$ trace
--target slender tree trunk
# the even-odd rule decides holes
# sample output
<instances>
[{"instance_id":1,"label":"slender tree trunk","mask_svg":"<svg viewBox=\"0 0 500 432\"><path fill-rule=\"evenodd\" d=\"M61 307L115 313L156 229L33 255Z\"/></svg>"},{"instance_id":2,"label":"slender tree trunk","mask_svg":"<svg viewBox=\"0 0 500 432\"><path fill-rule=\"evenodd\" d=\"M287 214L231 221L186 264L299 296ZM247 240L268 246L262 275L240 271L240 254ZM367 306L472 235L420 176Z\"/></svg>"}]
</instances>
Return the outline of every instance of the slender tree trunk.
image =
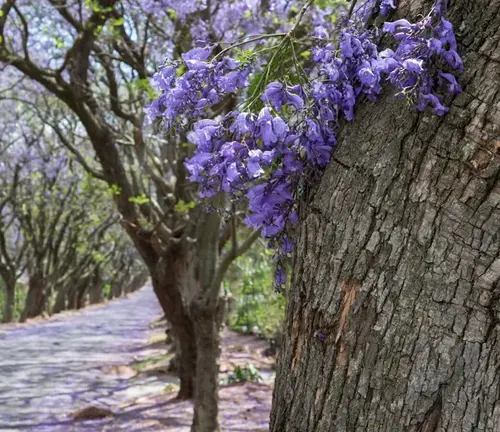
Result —
<instances>
[{"instance_id":1,"label":"slender tree trunk","mask_svg":"<svg viewBox=\"0 0 500 432\"><path fill-rule=\"evenodd\" d=\"M89 291L89 300L90 304L95 304L103 302L103 281L96 275L92 280Z\"/></svg>"},{"instance_id":2,"label":"slender tree trunk","mask_svg":"<svg viewBox=\"0 0 500 432\"><path fill-rule=\"evenodd\" d=\"M25 306L21 316L21 320L23 323L27 319L36 317L42 314L45 309L47 297L45 290L46 290L45 281L40 273L35 273L29 277L28 291L25 303Z\"/></svg>"},{"instance_id":3,"label":"slender tree trunk","mask_svg":"<svg viewBox=\"0 0 500 432\"><path fill-rule=\"evenodd\" d=\"M113 282L111 286L111 291L112 297L110 298L120 298L123 294L123 285L122 280L121 278L116 281Z\"/></svg>"},{"instance_id":4,"label":"slender tree trunk","mask_svg":"<svg viewBox=\"0 0 500 432\"><path fill-rule=\"evenodd\" d=\"M194 301L192 307L193 320L196 342L197 358L196 367L197 373L195 383L194 403L195 405L194 417L191 430L193 432L216 432L220 431L218 419L219 362L220 352L220 331L223 317L223 313L218 314L216 310L212 310L204 305Z\"/></svg>"},{"instance_id":5,"label":"slender tree trunk","mask_svg":"<svg viewBox=\"0 0 500 432\"><path fill-rule=\"evenodd\" d=\"M333 160L302 217L289 298L283 348L278 367L271 419L272 432L368 432L377 431L406 432L447 432L498 431L500 426L500 325L500 69L500 0L458 0L451 2L450 18L454 23L465 59L464 92L453 100L451 112L443 118L412 113L390 95L376 105L365 103L357 112L357 121L343 129ZM401 1L402 16L428 12L432 1Z\"/></svg>"},{"instance_id":6,"label":"slender tree trunk","mask_svg":"<svg viewBox=\"0 0 500 432\"><path fill-rule=\"evenodd\" d=\"M68 302L67 300L69 291L69 287L65 284L56 289L57 294L56 298L52 312L55 314L59 313L67 309L68 307Z\"/></svg>"},{"instance_id":7,"label":"slender tree trunk","mask_svg":"<svg viewBox=\"0 0 500 432\"><path fill-rule=\"evenodd\" d=\"M78 295L78 284L76 283L75 282L74 286L70 287L68 291L67 298L67 304L66 309L71 310L77 309Z\"/></svg>"},{"instance_id":8,"label":"slender tree trunk","mask_svg":"<svg viewBox=\"0 0 500 432\"><path fill-rule=\"evenodd\" d=\"M80 282L77 289L76 296L76 309L81 309L85 307L86 305L86 298L88 287L91 283L91 279L87 278L83 281L80 281Z\"/></svg>"},{"instance_id":9,"label":"slender tree trunk","mask_svg":"<svg viewBox=\"0 0 500 432\"><path fill-rule=\"evenodd\" d=\"M220 349L220 332L224 316L224 304L220 297L220 285L222 281L218 280L222 266L222 261L219 257L219 245L220 217L215 213L201 213L199 220L197 236L198 242L196 250L191 251L191 266L188 273L190 282L189 286L194 290L191 294L190 309L194 327L197 353L194 404L194 415L191 432L216 432L220 431L218 416L219 365Z\"/></svg>"},{"instance_id":10,"label":"slender tree trunk","mask_svg":"<svg viewBox=\"0 0 500 432\"><path fill-rule=\"evenodd\" d=\"M8 280L5 286L6 290L6 294L4 306L3 316L2 323L9 323L14 320L15 300L15 290L16 284L15 280Z\"/></svg>"}]
</instances>

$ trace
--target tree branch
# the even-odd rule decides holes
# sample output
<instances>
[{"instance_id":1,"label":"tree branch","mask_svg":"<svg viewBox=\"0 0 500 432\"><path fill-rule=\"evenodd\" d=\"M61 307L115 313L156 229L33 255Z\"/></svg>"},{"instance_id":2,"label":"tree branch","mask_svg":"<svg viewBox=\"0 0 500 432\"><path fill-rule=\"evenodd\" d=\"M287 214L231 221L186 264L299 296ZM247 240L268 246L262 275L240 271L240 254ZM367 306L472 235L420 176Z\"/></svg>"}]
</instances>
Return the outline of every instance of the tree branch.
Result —
<instances>
[{"instance_id":1,"label":"tree branch","mask_svg":"<svg viewBox=\"0 0 500 432\"><path fill-rule=\"evenodd\" d=\"M221 285L224 277L232 262L249 250L252 245L260 236L260 230L255 230L249 235L237 250L232 249L224 256L217 269L209 289L206 292L204 297L207 303L212 304L217 301L219 294Z\"/></svg>"}]
</instances>

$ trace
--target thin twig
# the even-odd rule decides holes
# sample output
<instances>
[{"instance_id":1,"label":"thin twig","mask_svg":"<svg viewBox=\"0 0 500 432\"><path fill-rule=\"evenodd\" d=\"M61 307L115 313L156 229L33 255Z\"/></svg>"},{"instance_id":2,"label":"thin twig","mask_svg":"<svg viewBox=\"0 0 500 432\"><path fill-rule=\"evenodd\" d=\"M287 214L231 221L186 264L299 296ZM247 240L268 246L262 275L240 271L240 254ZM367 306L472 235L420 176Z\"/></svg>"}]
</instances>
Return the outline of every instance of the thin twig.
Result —
<instances>
[{"instance_id":1,"label":"thin twig","mask_svg":"<svg viewBox=\"0 0 500 432\"><path fill-rule=\"evenodd\" d=\"M271 33L273 34L269 34L261 35L248 39L235 43L230 46L225 48L212 59L213 63L216 59L220 57L225 53L239 46L245 45L245 44L265 39L276 37L283 37L287 36L287 33Z\"/></svg>"},{"instance_id":2,"label":"thin twig","mask_svg":"<svg viewBox=\"0 0 500 432\"><path fill-rule=\"evenodd\" d=\"M353 12L356 4L357 2L357 0L351 0L351 4L348 12L348 19L350 19Z\"/></svg>"}]
</instances>

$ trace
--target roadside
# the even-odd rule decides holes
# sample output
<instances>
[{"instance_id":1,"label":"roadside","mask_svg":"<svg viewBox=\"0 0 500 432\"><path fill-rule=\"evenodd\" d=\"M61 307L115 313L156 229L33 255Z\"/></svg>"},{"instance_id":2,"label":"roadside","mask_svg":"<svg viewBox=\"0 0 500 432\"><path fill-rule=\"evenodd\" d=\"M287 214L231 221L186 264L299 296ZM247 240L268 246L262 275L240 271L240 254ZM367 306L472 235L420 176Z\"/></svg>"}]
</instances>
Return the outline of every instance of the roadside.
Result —
<instances>
[{"instance_id":1,"label":"roadside","mask_svg":"<svg viewBox=\"0 0 500 432\"><path fill-rule=\"evenodd\" d=\"M179 432L189 431L192 417L192 402L175 400L178 379L165 370L171 355L162 341L165 337L163 329L149 329L150 320L162 312L150 286L146 287L124 298L76 311L68 311L45 320L32 320L27 323L2 325L0 336L0 431L73 432L123 431L152 432L170 431ZM222 341L221 378L225 383L220 390L220 420L224 431L267 431L274 375L274 358L261 354L269 347L266 341L253 336L247 336L225 330ZM260 373L265 382L226 383L230 381L255 380ZM104 417L96 420L96 415Z\"/></svg>"},{"instance_id":2,"label":"roadside","mask_svg":"<svg viewBox=\"0 0 500 432\"><path fill-rule=\"evenodd\" d=\"M123 403L135 395L130 393L130 382L122 376L103 372L103 367L117 366L129 363L138 356L152 332L148 327L152 317L159 315L161 311L151 287L147 286L128 297L77 311L58 315L50 319L3 327L0 336L0 430L16 431L59 432L97 430L73 423L72 412L92 404L107 408ZM148 391L152 394L164 388L167 382L148 379L140 385L141 391Z\"/></svg>"},{"instance_id":3,"label":"roadside","mask_svg":"<svg viewBox=\"0 0 500 432\"><path fill-rule=\"evenodd\" d=\"M111 299L106 299L102 302L86 305L79 309L69 309L50 315L46 313L33 318L30 318L23 322L17 321L6 323L0 322L0 336L8 331L13 329L26 328L37 326L41 323L62 320L75 316L79 316L86 313L88 311L105 307L113 303L126 299L135 295L140 292L143 288L139 289L122 295L122 296Z\"/></svg>"},{"instance_id":4,"label":"roadside","mask_svg":"<svg viewBox=\"0 0 500 432\"><path fill-rule=\"evenodd\" d=\"M268 430L274 378L275 357L267 357L262 354L268 347L267 342L254 336L242 335L229 330L224 330L222 336L221 379L225 383L221 385L219 396L219 416L222 429L229 432L263 432ZM115 408L113 416L96 422L83 422L101 427L103 431L158 431L189 432L193 413L192 403L188 401L179 401L175 399L177 386L175 382L156 394L134 398ZM135 379L154 376L168 375L167 366L170 359L167 350L151 357L144 356L145 351L159 344L155 342L145 346L141 357L147 359L140 362L135 362L123 368L123 372L132 370L136 371L135 377L130 379L131 385ZM256 379L258 375L262 379L258 382L247 381L228 384L228 381L242 379ZM249 375L248 370L254 371Z\"/></svg>"}]
</instances>

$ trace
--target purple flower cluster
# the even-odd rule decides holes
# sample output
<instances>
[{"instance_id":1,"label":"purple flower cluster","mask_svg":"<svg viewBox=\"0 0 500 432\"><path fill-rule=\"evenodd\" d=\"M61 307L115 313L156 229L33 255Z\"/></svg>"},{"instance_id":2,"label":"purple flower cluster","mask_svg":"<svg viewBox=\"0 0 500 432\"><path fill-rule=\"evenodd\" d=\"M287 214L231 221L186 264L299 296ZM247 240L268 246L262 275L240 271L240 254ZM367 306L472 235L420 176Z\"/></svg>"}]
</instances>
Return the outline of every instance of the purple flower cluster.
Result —
<instances>
[{"instance_id":1,"label":"purple flower cluster","mask_svg":"<svg viewBox=\"0 0 500 432\"><path fill-rule=\"evenodd\" d=\"M316 46L312 51L312 66L300 84L274 81L268 83L260 97L265 106L258 111L232 111L219 120L201 118L206 108L219 102L226 95L243 87L251 68L228 58L212 63L208 61L213 47L197 48L182 57L188 70L177 78L177 66L168 66L158 73L155 79L163 93L149 108L152 117L161 116L169 128L181 117L197 119L187 139L195 146L194 156L185 162L192 181L200 183L201 197L210 197L222 191L238 200L246 199L249 206L247 225L262 229L262 234L278 250L275 280L278 287L284 284L285 274L282 258L290 254L293 248L291 230L298 221L297 202L303 184L319 177L330 160L341 120L353 121L356 103L362 95L374 102L382 91L384 83L392 83L409 100L414 108L422 111L429 105L437 115L444 115L448 109L443 105L444 95L458 93L460 88L452 72L462 70L452 26L443 16L445 7L439 0L432 12L420 22L412 24L405 20L385 23L381 33L378 29L367 29L363 19L345 21L337 36L338 44L333 44L326 28L316 27L313 40ZM393 49L380 47L380 34L391 34L395 42ZM387 14L396 7L395 0L385 0L379 3L380 13Z\"/></svg>"},{"instance_id":2,"label":"purple flower cluster","mask_svg":"<svg viewBox=\"0 0 500 432\"><path fill-rule=\"evenodd\" d=\"M200 193L202 197L210 197L221 191L228 192L235 197L247 197L251 212L247 218L247 223L251 226L263 228L263 236L270 238L275 237L285 229L286 222L298 219L295 210L294 187L304 167L301 161L297 159L294 146L299 137L290 133L290 128L280 116L272 114L270 108L266 107L257 114L246 112L228 114L221 122L206 119L196 122L192 131L188 136L189 141L196 146L195 155L185 163L190 175L190 180L200 182ZM271 166L280 168L272 170Z\"/></svg>"},{"instance_id":3,"label":"purple flower cluster","mask_svg":"<svg viewBox=\"0 0 500 432\"><path fill-rule=\"evenodd\" d=\"M463 67L462 61L457 51L457 47L452 24L436 11L441 9L436 8L433 13L416 24L412 24L403 19L393 22L384 24L383 31L392 35L399 43L395 52L390 52L391 65L388 80L400 89L400 94L405 96L417 110L423 111L427 106L431 106L435 115L443 116L449 109L443 105L444 94L454 95L461 92L461 88L454 75L448 71L462 71Z\"/></svg>"},{"instance_id":4,"label":"purple flower cluster","mask_svg":"<svg viewBox=\"0 0 500 432\"><path fill-rule=\"evenodd\" d=\"M203 47L197 47L182 55L182 61L171 62L163 67L153 76L153 82L161 92L160 96L144 109L150 119L161 118L167 128L177 125L183 125L186 118L198 118L207 114L206 110L223 100L225 96L238 90L245 86L250 69L249 65L225 56L219 60L213 61L208 60L216 45L208 45Z\"/></svg>"},{"instance_id":5,"label":"purple flower cluster","mask_svg":"<svg viewBox=\"0 0 500 432\"><path fill-rule=\"evenodd\" d=\"M224 1L186 0L182 2L175 0L141 0L144 11L152 15L158 20L163 16L169 16L184 24L188 23L192 40L217 40L234 41L245 35L257 34L274 25L276 20L283 20L288 10L288 3L280 0L271 0L267 2L267 6L264 11L260 0L240 0ZM209 22L203 19L207 14L211 16Z\"/></svg>"},{"instance_id":6,"label":"purple flower cluster","mask_svg":"<svg viewBox=\"0 0 500 432\"><path fill-rule=\"evenodd\" d=\"M363 22L366 22L372 14L376 14L378 11L384 17L388 15L397 8L397 0L366 0L360 3L354 10L354 16Z\"/></svg>"}]
</instances>

